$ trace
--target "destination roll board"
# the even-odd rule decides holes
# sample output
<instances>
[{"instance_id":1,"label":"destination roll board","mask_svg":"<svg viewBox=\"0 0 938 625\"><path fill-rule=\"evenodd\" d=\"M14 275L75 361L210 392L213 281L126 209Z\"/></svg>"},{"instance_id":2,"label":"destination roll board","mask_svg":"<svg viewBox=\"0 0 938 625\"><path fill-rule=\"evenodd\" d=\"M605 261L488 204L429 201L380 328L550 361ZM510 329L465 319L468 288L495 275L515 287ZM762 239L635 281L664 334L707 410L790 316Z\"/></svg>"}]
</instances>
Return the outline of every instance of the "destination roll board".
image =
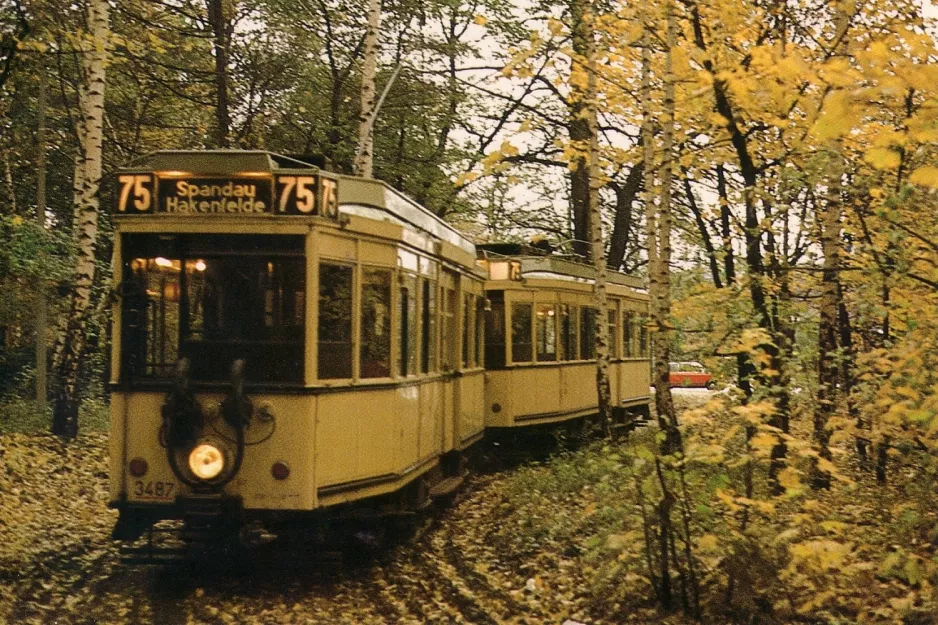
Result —
<instances>
[{"instance_id":1,"label":"destination roll board","mask_svg":"<svg viewBox=\"0 0 938 625\"><path fill-rule=\"evenodd\" d=\"M319 216L338 219L337 181L326 176L304 172L269 175L248 175L223 177L190 175L160 175L150 172L137 172L119 173L116 177L115 214L210 215L246 216L267 214L278 215Z\"/></svg>"}]
</instances>

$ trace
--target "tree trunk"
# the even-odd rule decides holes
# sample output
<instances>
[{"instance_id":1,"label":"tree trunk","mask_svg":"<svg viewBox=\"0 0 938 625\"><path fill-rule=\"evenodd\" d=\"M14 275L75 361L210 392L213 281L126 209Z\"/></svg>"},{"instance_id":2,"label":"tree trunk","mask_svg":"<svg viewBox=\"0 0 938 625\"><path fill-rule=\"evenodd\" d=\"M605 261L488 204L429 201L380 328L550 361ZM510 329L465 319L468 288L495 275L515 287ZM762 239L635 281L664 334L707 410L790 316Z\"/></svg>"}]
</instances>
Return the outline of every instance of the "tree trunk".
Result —
<instances>
[{"instance_id":1,"label":"tree trunk","mask_svg":"<svg viewBox=\"0 0 938 625\"><path fill-rule=\"evenodd\" d=\"M722 288L722 283L717 256L711 239L710 232L697 203L688 173L685 169L683 177L683 185L688 204L694 217L708 259L712 280L716 288Z\"/></svg>"},{"instance_id":2,"label":"tree trunk","mask_svg":"<svg viewBox=\"0 0 938 625\"><path fill-rule=\"evenodd\" d=\"M589 103L583 98L571 97L568 109L568 133L570 142L579 149L570 172L570 193L573 227L573 235L572 248L574 253L585 259L590 259L592 247L591 243L590 220L591 182L589 164L586 154L591 140ZM588 59L594 46L592 30L588 21L588 3L583 0L572 0L570 4L572 27L572 47L576 56L583 59Z\"/></svg>"},{"instance_id":3,"label":"tree trunk","mask_svg":"<svg viewBox=\"0 0 938 625\"><path fill-rule=\"evenodd\" d=\"M720 217L724 271L725 278L727 285L731 285L735 283L735 261L732 243L731 216L725 173L723 165L719 164L716 169L717 173L717 187L720 206Z\"/></svg>"},{"instance_id":4,"label":"tree trunk","mask_svg":"<svg viewBox=\"0 0 938 625\"><path fill-rule=\"evenodd\" d=\"M368 178L373 177L373 133L374 123L377 111L376 92L376 80L381 12L381 0L369 0L367 12L368 19L365 39L361 86L361 102L359 120L359 134L354 167L356 175Z\"/></svg>"},{"instance_id":5,"label":"tree trunk","mask_svg":"<svg viewBox=\"0 0 938 625\"><path fill-rule=\"evenodd\" d=\"M230 17L226 12L226 0L207 0L208 17L213 33L214 58L215 70L214 74L216 91L216 131L214 144L216 148L228 148L230 144L230 124L228 74L231 40L233 30Z\"/></svg>"},{"instance_id":6,"label":"tree trunk","mask_svg":"<svg viewBox=\"0 0 938 625\"><path fill-rule=\"evenodd\" d=\"M839 335L840 297L842 293L839 276L841 224L843 201L843 142L838 138L832 139L827 151L831 159L827 184L827 197L819 219L819 237L823 256L818 346L818 395L813 421L815 442L820 458L832 460L829 443L832 434L827 424L834 411L838 395L838 380L840 376L839 350L840 346ZM835 16L837 24L834 42L844 42L849 23L849 17L841 6L837 4ZM811 482L815 488L829 488L831 476L815 464ZM836 47L843 48L845 43L835 43Z\"/></svg>"},{"instance_id":7,"label":"tree trunk","mask_svg":"<svg viewBox=\"0 0 938 625\"><path fill-rule=\"evenodd\" d=\"M676 43L676 25L675 6L669 2L666 7L667 15L663 109L662 122L662 153L660 173L660 198L657 223L658 245L656 269L657 279L651 284L656 293L657 308L653 312L653 322L657 330L654 334L654 374L656 393L656 406L659 422L666 433L662 451L667 454L673 454L681 449L680 434L669 383L670 341L671 328L670 269L672 214L672 186L675 169L674 147L675 113L675 77L673 71L672 53Z\"/></svg>"},{"instance_id":8,"label":"tree trunk","mask_svg":"<svg viewBox=\"0 0 938 625\"><path fill-rule=\"evenodd\" d=\"M600 316L596 323L597 387L598 409L604 437L611 434L612 418L611 389L609 375L610 357L610 337L608 319L607 276L608 271L603 234L601 207L599 196L601 186L599 160L595 49L595 41L590 27L590 34L587 38L586 52L588 74L587 89L585 97L589 135L588 151L589 197L589 226L591 246L591 257L595 271L594 300ZM593 16L591 11L584 16L583 23L588 25Z\"/></svg>"},{"instance_id":9,"label":"tree trunk","mask_svg":"<svg viewBox=\"0 0 938 625\"><path fill-rule=\"evenodd\" d=\"M47 97L45 66L40 64L36 168L37 172L36 209L36 221L39 228L46 229L46 110ZM40 287L37 294L35 325L36 409L41 415L45 415L47 408L47 359L48 355L47 340L47 306L45 289Z\"/></svg>"},{"instance_id":10,"label":"tree trunk","mask_svg":"<svg viewBox=\"0 0 938 625\"><path fill-rule=\"evenodd\" d=\"M629 239L633 226L633 207L635 200L642 188L644 164L640 162L633 165L623 185L612 185L616 194L616 209L613 230L611 237L607 262L607 267L617 271L623 264L629 245Z\"/></svg>"},{"instance_id":11,"label":"tree trunk","mask_svg":"<svg viewBox=\"0 0 938 625\"><path fill-rule=\"evenodd\" d=\"M86 82L79 91L80 121L79 119L80 154L76 161L74 209L75 213L74 234L76 245L76 264L73 287L68 303L64 337L57 364L58 384L52 427L53 433L72 439L78 434L78 381L85 350L95 270L95 246L98 228L99 192L102 173L102 140L108 39L110 34L108 21L109 5L107 0L89 0L87 7L87 20L91 42L85 43L82 51Z\"/></svg>"},{"instance_id":12,"label":"tree trunk","mask_svg":"<svg viewBox=\"0 0 938 625\"><path fill-rule=\"evenodd\" d=\"M815 445L821 458L831 460L829 444L831 434L827 423L834 411L838 394L837 390L840 371L838 360L839 340L839 296L841 291L839 283L838 267L840 260L841 185L842 165L838 144L830 152L833 160L829 167L828 196L819 219L819 237L823 256L818 344L818 393L813 419ZM830 474L815 467L812 481L815 488L830 486Z\"/></svg>"},{"instance_id":13,"label":"tree trunk","mask_svg":"<svg viewBox=\"0 0 938 625\"><path fill-rule=\"evenodd\" d=\"M10 209L10 214L14 215L17 214L17 206L14 181L9 155L9 150L3 150L4 182L5 190L5 194L8 197ZM15 142L15 133L14 135L14 144Z\"/></svg>"}]
</instances>

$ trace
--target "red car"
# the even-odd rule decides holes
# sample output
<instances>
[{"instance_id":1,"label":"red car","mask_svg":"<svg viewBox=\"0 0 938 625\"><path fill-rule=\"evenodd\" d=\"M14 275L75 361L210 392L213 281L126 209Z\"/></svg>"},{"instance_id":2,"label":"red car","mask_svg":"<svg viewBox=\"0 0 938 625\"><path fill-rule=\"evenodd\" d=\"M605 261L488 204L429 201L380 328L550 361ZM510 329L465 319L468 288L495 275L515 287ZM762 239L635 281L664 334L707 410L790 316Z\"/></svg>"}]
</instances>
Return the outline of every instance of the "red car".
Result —
<instances>
[{"instance_id":1,"label":"red car","mask_svg":"<svg viewBox=\"0 0 938 625\"><path fill-rule=\"evenodd\" d=\"M669 382L671 387L677 387L688 388L692 387L703 388L712 388L715 382L712 376L700 362L670 362L670 367Z\"/></svg>"}]
</instances>

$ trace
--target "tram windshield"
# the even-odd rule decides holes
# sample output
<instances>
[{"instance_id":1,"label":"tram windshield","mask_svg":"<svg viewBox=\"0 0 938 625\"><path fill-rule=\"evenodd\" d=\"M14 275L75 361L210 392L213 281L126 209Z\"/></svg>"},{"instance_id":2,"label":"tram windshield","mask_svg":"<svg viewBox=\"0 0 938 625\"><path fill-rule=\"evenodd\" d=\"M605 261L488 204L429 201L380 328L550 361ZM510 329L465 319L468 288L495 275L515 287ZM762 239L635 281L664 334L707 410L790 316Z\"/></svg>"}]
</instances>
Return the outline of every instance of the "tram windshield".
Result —
<instances>
[{"instance_id":1,"label":"tram windshield","mask_svg":"<svg viewBox=\"0 0 938 625\"><path fill-rule=\"evenodd\" d=\"M203 381L227 381L232 361L245 359L247 381L299 383L303 380L303 346L305 318L305 283L304 242L302 236L250 235L175 235L133 234L123 237L124 285L122 291L123 375L135 380L172 377L176 362L183 357L190 358L192 378Z\"/></svg>"}]
</instances>

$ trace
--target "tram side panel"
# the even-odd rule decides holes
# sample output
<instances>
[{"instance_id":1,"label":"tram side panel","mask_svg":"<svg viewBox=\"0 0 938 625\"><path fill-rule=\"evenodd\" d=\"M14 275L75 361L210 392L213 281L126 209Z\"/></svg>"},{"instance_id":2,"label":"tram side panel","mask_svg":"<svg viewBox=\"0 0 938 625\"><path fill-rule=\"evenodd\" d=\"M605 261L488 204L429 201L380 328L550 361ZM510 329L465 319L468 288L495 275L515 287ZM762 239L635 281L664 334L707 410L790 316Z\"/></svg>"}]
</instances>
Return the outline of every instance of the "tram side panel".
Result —
<instances>
[{"instance_id":1,"label":"tram side panel","mask_svg":"<svg viewBox=\"0 0 938 625\"><path fill-rule=\"evenodd\" d=\"M627 405L647 402L649 398L650 368L648 360L627 360L618 365L618 377L621 390L619 398L621 403Z\"/></svg>"},{"instance_id":2,"label":"tram side panel","mask_svg":"<svg viewBox=\"0 0 938 625\"><path fill-rule=\"evenodd\" d=\"M549 365L538 367L521 367L511 370L511 387L514 396L512 401L513 411L513 420L517 423L544 418L554 418L560 415L561 367L556 365Z\"/></svg>"},{"instance_id":3,"label":"tram side panel","mask_svg":"<svg viewBox=\"0 0 938 625\"><path fill-rule=\"evenodd\" d=\"M318 395L316 441L318 474L317 487L348 483L367 478L394 472L402 460L398 455L402 448L403 428L398 418L397 401L397 389L372 389L357 388Z\"/></svg>"},{"instance_id":4,"label":"tram side panel","mask_svg":"<svg viewBox=\"0 0 938 625\"><path fill-rule=\"evenodd\" d=\"M443 450L443 442L442 437L446 413L444 406L444 382L437 380L420 386L419 399L419 422L417 446L417 456L422 459L441 454Z\"/></svg>"},{"instance_id":5,"label":"tram side panel","mask_svg":"<svg viewBox=\"0 0 938 625\"><path fill-rule=\"evenodd\" d=\"M580 412L596 407L597 398L596 391L596 365L592 362L566 364L561 367L561 376L562 392L561 409L567 413Z\"/></svg>"},{"instance_id":6,"label":"tram side panel","mask_svg":"<svg viewBox=\"0 0 938 625\"><path fill-rule=\"evenodd\" d=\"M463 374L456 379L459 415L456 448L460 449L470 444L482 434L486 425L485 413L485 375L483 371L471 371Z\"/></svg>"}]
</instances>

